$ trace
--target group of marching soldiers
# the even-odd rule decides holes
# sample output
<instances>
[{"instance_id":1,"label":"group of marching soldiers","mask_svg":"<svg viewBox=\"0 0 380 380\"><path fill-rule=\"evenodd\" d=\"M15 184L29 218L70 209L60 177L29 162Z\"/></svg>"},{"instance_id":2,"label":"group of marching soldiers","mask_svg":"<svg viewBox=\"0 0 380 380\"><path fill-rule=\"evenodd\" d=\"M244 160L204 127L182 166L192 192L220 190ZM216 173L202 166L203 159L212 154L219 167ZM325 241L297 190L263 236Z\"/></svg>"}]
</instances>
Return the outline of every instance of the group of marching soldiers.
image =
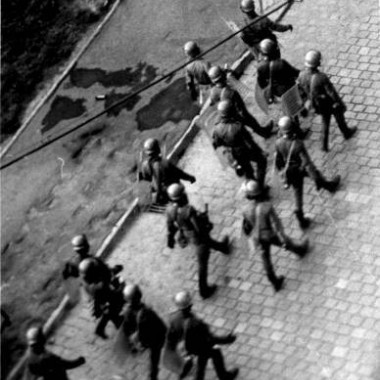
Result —
<instances>
[{"instance_id":1,"label":"group of marching soldiers","mask_svg":"<svg viewBox=\"0 0 380 380\"><path fill-rule=\"evenodd\" d=\"M303 258L308 250L308 239L297 241L287 235L270 199L268 187L265 180L267 169L267 154L254 139L254 134L269 140L276 134L274 163L283 180L285 188L292 187L295 197L295 215L302 230L309 228L310 222L303 212L303 186L305 176L313 180L317 190L325 189L331 193L336 191L340 182L340 175L327 180L311 160L303 141L309 132L302 128L300 118L306 118L311 111L322 116L322 150L328 151L329 126L332 114L345 139L352 138L357 128L348 128L344 115L346 107L327 75L319 70L322 58L320 51L310 50L305 56L305 68L301 71L282 58L275 32L293 31L292 25L284 25L256 14L254 0L241 0L241 9L245 16L247 27L238 35L249 48L257 64L257 86L268 104L278 104L285 92L297 87L304 105L299 114L283 116L262 126L248 110L242 97L230 82L236 80L227 68L212 66L201 57L201 49L193 40L185 44L184 50L189 59L186 69L186 81L192 100L201 102L200 116L210 107L216 106L217 118L212 134L212 144L215 149L222 149L229 164L243 180L242 188L248 201L243 213L242 229L262 258L266 276L276 292L284 288L284 277L275 273L270 254L271 245L282 247ZM174 298L177 310L170 315L168 324L150 307L143 302L142 289L136 284L126 284L120 276L122 266L109 267L103 260L89 254L90 246L85 235L78 235L71 241L77 257L65 265L63 273L64 279L79 279L92 302L92 312L97 321L95 335L107 339L106 326L110 320L123 333L132 352L150 351L150 380L158 379L160 360L181 379L187 376L195 365L195 380L204 379L207 362L211 358L219 380L229 380L238 377L238 368L226 370L220 344L233 344L236 338L232 332L222 336L212 333L208 325L192 312L192 298L189 292L181 291ZM181 248L193 246L198 263L198 284L200 296L205 299L215 294L218 286L208 283L208 264L211 249L228 256L232 248L228 235L219 242L211 237L212 226L207 210L201 211L191 205L181 180L195 183L196 177L182 170L162 156L159 140L151 138L144 142L144 157L138 177L151 183L152 203L166 206L167 234L167 247L174 249L176 242ZM29 347L28 368L32 375L46 379L66 379L66 370L84 364L83 357L71 361L63 359L46 350L44 333L40 327L33 327L26 333Z\"/></svg>"}]
</instances>

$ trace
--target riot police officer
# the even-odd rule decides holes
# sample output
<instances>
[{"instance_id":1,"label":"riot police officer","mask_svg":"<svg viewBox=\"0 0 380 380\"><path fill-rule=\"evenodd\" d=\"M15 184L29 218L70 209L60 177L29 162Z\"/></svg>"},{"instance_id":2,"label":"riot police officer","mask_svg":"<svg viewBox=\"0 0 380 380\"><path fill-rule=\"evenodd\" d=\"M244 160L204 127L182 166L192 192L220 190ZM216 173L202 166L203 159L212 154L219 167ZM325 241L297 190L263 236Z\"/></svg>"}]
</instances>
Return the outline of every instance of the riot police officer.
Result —
<instances>
[{"instance_id":1,"label":"riot police officer","mask_svg":"<svg viewBox=\"0 0 380 380\"><path fill-rule=\"evenodd\" d=\"M165 324L155 311L142 302L142 292L138 285L132 284L125 286L123 293L124 299L127 303L122 313L124 318L122 329L130 344L135 352L140 350L147 349L150 351L150 363L149 380L158 380L160 356L165 341L166 331L167 330Z\"/></svg>"},{"instance_id":2,"label":"riot police officer","mask_svg":"<svg viewBox=\"0 0 380 380\"><path fill-rule=\"evenodd\" d=\"M185 247L188 243L194 246L198 262L198 280L199 290L201 297L206 298L211 297L217 289L216 285L208 285L207 279L208 273L208 264L211 248L225 254L229 254L229 240L227 235L219 242L211 238L210 233L212 225L208 218L207 212L200 212L190 205L188 199L184 186L181 184L172 184L168 189L168 195L171 201L166 211L167 217L167 246L174 249L176 233L177 235L177 241L180 246Z\"/></svg>"},{"instance_id":3,"label":"riot police officer","mask_svg":"<svg viewBox=\"0 0 380 380\"><path fill-rule=\"evenodd\" d=\"M89 297L92 304L92 315L98 320L95 330L95 334L104 339L108 338L105 332L106 327L109 321L112 321L116 328L119 328L123 319L120 315L124 302L122 292L125 283L118 277L103 271L99 270L99 261L92 257L83 259L79 265L79 271L83 286Z\"/></svg>"},{"instance_id":4,"label":"riot police officer","mask_svg":"<svg viewBox=\"0 0 380 380\"><path fill-rule=\"evenodd\" d=\"M192 311L192 297L188 291L182 291L176 294L174 301L176 305L177 309L170 317L169 327L167 337L167 345L170 350L175 351L179 342L183 341L186 350L189 355L194 355L197 359L197 363L194 380L203 380L205 375L206 368L208 360L211 359L218 377L221 380L232 380L236 378L239 371L236 367L228 372L225 367L223 355L220 348L215 347L215 345L227 344L231 344L236 340L236 336L232 332L226 335L219 336L211 332L209 326L195 315Z\"/></svg>"},{"instance_id":5,"label":"riot police officer","mask_svg":"<svg viewBox=\"0 0 380 380\"><path fill-rule=\"evenodd\" d=\"M292 120L289 117L285 116L279 120L279 128L282 135L276 142L275 164L277 169L281 171L285 186L293 188L295 197L296 205L295 213L301 228L308 228L310 221L304 216L303 209L303 189L304 177L309 176L315 182L317 190L322 188L332 193L336 191L340 182L340 176L336 175L332 180L326 180L322 174L318 171L310 158L302 141L297 138Z\"/></svg>"},{"instance_id":6,"label":"riot police officer","mask_svg":"<svg viewBox=\"0 0 380 380\"><path fill-rule=\"evenodd\" d=\"M260 63L257 69L257 80L258 84L261 89L268 88L270 91L270 99L269 103L273 102L275 97L280 97L287 91L296 84L296 81L300 72L297 68L293 67L289 62L281 58L279 53L279 49L276 43L270 39L265 39L260 42L259 47L264 58Z\"/></svg>"},{"instance_id":7,"label":"riot police officer","mask_svg":"<svg viewBox=\"0 0 380 380\"><path fill-rule=\"evenodd\" d=\"M227 81L227 72L218 66L212 66L208 73L211 80L214 86L211 89L209 98L200 112L201 116L209 106L217 105L222 100L229 100L232 104L234 116L260 136L264 138L270 138L272 134L273 124L272 120L266 126L261 126L252 114L248 111L243 99L238 92L229 85Z\"/></svg>"},{"instance_id":8,"label":"riot police officer","mask_svg":"<svg viewBox=\"0 0 380 380\"><path fill-rule=\"evenodd\" d=\"M200 103L202 106L206 89L211 85L211 81L208 75L208 71L210 67L210 64L201 58L197 57L200 55L201 51L197 43L193 41L188 41L184 46L184 52L191 62L187 65L185 69L186 79L186 84L191 96L194 101L199 97Z\"/></svg>"},{"instance_id":9,"label":"riot police officer","mask_svg":"<svg viewBox=\"0 0 380 380\"><path fill-rule=\"evenodd\" d=\"M344 114L346 110L346 106L333 85L327 75L318 69L321 64L322 56L320 52L316 50L310 50L305 56L305 69L299 75L298 81L301 93L306 103L306 107L310 109L314 109L316 113L321 115L323 127L322 132L322 150L327 152L329 148L329 129L332 114L335 118L338 126L345 139L349 139L356 133L357 127L349 128L346 122Z\"/></svg>"},{"instance_id":10,"label":"riot police officer","mask_svg":"<svg viewBox=\"0 0 380 380\"><path fill-rule=\"evenodd\" d=\"M276 276L271 259L270 249L272 245L279 246L291 251L301 258L306 254L308 247L308 243L307 239L299 243L295 241L286 235L282 223L269 200L267 192L262 190L257 182L253 180L249 180L244 185L245 194L247 199L252 201L243 212L243 232L248 236L253 239L255 250L261 254L267 277L277 293L283 288L284 280L284 276Z\"/></svg>"},{"instance_id":11,"label":"riot police officer","mask_svg":"<svg viewBox=\"0 0 380 380\"><path fill-rule=\"evenodd\" d=\"M185 172L161 156L161 149L158 140L149 137L144 144L144 151L147 157L143 162L141 167L140 178L147 181L151 181L152 199L154 203L165 204L168 202L167 189L172 183L179 183L181 179L193 183L197 180L195 177Z\"/></svg>"},{"instance_id":12,"label":"riot police officer","mask_svg":"<svg viewBox=\"0 0 380 380\"><path fill-rule=\"evenodd\" d=\"M258 21L250 26L242 32L241 38L249 47L254 57L258 59L260 54L259 43L265 39L269 39L273 41L277 44L277 36L272 32L284 32L289 30L293 30L292 24L284 25L274 22L267 17L260 16L256 13L254 0L241 0L240 7L241 10L244 14L244 20L247 26L253 22L253 21L258 19Z\"/></svg>"},{"instance_id":13,"label":"riot police officer","mask_svg":"<svg viewBox=\"0 0 380 380\"><path fill-rule=\"evenodd\" d=\"M225 147L227 156L230 162L239 176L243 175L247 178L257 178L261 187L265 187L265 178L267 163L267 159L265 154L258 144L254 141L252 137L240 120L236 120L233 113L232 103L228 100L223 100L218 105L218 111L220 115L220 119L215 127L212 135L214 148L216 149L221 146ZM256 164L257 168L255 177L252 166L253 161Z\"/></svg>"},{"instance_id":14,"label":"riot police officer","mask_svg":"<svg viewBox=\"0 0 380 380\"><path fill-rule=\"evenodd\" d=\"M41 378L44 380L69 380L66 371L72 369L79 367L85 363L85 358L81 356L76 359L72 360L65 359L45 349L45 344L46 340L41 326L36 326L28 329L26 334L26 338L28 346L26 365L27 370L29 373L37 378Z\"/></svg>"}]
</instances>

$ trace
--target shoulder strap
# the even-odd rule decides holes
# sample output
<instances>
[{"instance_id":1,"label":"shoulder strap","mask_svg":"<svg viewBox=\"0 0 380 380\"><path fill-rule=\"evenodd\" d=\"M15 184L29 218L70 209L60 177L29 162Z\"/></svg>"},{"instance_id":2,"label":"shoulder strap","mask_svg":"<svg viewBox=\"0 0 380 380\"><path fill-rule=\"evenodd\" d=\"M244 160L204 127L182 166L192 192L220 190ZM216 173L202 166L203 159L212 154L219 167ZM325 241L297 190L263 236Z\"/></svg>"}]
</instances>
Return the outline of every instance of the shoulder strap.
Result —
<instances>
[{"instance_id":1,"label":"shoulder strap","mask_svg":"<svg viewBox=\"0 0 380 380\"><path fill-rule=\"evenodd\" d=\"M317 76L318 73L314 73L311 75L310 86L310 99L313 105L313 95L315 87Z\"/></svg>"}]
</instances>

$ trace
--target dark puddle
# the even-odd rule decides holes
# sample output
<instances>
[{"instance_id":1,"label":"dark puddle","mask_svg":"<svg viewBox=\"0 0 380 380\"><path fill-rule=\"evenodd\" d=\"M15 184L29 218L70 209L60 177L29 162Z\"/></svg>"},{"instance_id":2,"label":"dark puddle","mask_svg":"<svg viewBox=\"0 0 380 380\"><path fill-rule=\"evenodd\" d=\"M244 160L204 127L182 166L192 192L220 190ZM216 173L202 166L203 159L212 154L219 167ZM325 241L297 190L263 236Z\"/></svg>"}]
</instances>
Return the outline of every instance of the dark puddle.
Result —
<instances>
[{"instance_id":1,"label":"dark puddle","mask_svg":"<svg viewBox=\"0 0 380 380\"><path fill-rule=\"evenodd\" d=\"M199 111L199 107L191 101L189 93L186 88L185 78L179 78L161 92L153 96L149 104L138 111L136 117L139 130L146 130L158 128L168 121L171 121L176 123L182 120L191 120Z\"/></svg>"},{"instance_id":2,"label":"dark puddle","mask_svg":"<svg viewBox=\"0 0 380 380\"><path fill-rule=\"evenodd\" d=\"M80 68L72 70L70 74L70 81L72 86L84 88L90 88L94 83L99 83L106 88L113 87L130 86L134 89L136 87L140 87L154 80L157 75L157 69L154 67L145 63L140 62L136 68L128 67L123 70L108 72L100 68L92 69Z\"/></svg>"},{"instance_id":3,"label":"dark puddle","mask_svg":"<svg viewBox=\"0 0 380 380\"><path fill-rule=\"evenodd\" d=\"M122 109L125 109L129 111L132 110L141 98L139 95L137 95L117 106L107 111L107 116L118 116ZM113 90L111 93L107 94L105 100L104 105L105 109L107 109L118 102L119 101L126 97L129 94L115 93Z\"/></svg>"},{"instance_id":4,"label":"dark puddle","mask_svg":"<svg viewBox=\"0 0 380 380\"><path fill-rule=\"evenodd\" d=\"M49 111L42 121L42 123L44 126L41 130L42 134L48 131L61 121L63 120L75 118L80 116L87 110L83 104L86 99L80 99L74 100L68 97L57 96L52 103Z\"/></svg>"}]
</instances>

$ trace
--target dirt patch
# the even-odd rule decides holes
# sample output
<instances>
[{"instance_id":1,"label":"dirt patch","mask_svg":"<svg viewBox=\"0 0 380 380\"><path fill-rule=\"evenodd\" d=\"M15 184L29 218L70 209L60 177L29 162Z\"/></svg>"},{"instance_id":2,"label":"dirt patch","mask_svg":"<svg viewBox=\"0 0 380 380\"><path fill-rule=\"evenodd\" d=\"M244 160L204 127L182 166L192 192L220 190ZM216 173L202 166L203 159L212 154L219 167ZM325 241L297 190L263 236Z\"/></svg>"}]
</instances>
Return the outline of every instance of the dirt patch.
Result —
<instances>
[{"instance_id":1,"label":"dirt patch","mask_svg":"<svg viewBox=\"0 0 380 380\"><path fill-rule=\"evenodd\" d=\"M136 115L136 120L140 131L158 128L169 121L176 123L182 120L190 120L199 113L200 108L191 100L189 93L186 88L185 78L179 78L162 91L153 96L149 104L138 111Z\"/></svg>"},{"instance_id":2,"label":"dirt patch","mask_svg":"<svg viewBox=\"0 0 380 380\"><path fill-rule=\"evenodd\" d=\"M157 75L157 69L149 64L140 61L136 68L130 67L121 70L110 72L98 68L92 69L80 68L72 70L70 74L70 82L71 86L83 88L88 88L97 83L101 84L104 87L115 87L130 86L132 87L144 85L154 80Z\"/></svg>"},{"instance_id":3,"label":"dirt patch","mask_svg":"<svg viewBox=\"0 0 380 380\"><path fill-rule=\"evenodd\" d=\"M128 110L126 111L131 111L142 97L138 96L139 95L133 97L119 105L111 109L107 112L107 116L114 116L114 117L118 116L120 112L124 109ZM115 93L113 90L111 93L107 94L105 99L104 108L107 109L118 102L127 97L128 94L119 93Z\"/></svg>"},{"instance_id":4,"label":"dirt patch","mask_svg":"<svg viewBox=\"0 0 380 380\"><path fill-rule=\"evenodd\" d=\"M52 103L49 111L42 121L42 123L44 126L41 130L42 134L48 131L57 125L60 121L78 117L85 113L86 109L84 105L85 99L78 99L74 100L68 97L61 96L57 96Z\"/></svg>"}]
</instances>

